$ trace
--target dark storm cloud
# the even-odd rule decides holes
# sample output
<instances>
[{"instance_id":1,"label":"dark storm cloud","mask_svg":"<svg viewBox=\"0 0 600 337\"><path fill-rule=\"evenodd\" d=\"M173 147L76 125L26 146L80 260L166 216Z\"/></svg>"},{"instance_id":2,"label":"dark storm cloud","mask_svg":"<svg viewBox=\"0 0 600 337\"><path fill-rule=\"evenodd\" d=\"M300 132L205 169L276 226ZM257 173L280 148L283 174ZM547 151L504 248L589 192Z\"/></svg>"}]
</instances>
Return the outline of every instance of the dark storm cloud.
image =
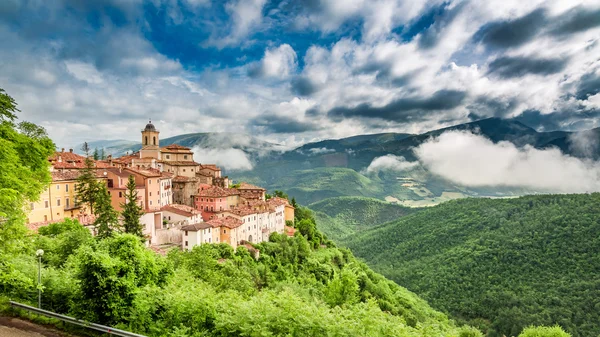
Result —
<instances>
[{"instance_id":1,"label":"dark storm cloud","mask_svg":"<svg viewBox=\"0 0 600 337\"><path fill-rule=\"evenodd\" d=\"M347 118L357 117L368 118L377 118L397 121L405 119L421 119L426 118L427 112L453 109L461 105L466 96L466 92L451 90L441 90L434 93L430 98L418 98L418 97L398 99L382 107L374 107L370 104L364 103L352 108L344 107L338 107L330 110L327 114L330 117L338 119L346 117Z\"/></svg>"},{"instance_id":2,"label":"dark storm cloud","mask_svg":"<svg viewBox=\"0 0 600 337\"><path fill-rule=\"evenodd\" d=\"M564 69L568 61L567 59L551 58L540 58L518 57L512 57L504 56L496 59L488 65L488 74L493 74L503 78L508 78L521 77L528 74L541 75L548 75L558 73Z\"/></svg>"},{"instance_id":3,"label":"dark storm cloud","mask_svg":"<svg viewBox=\"0 0 600 337\"><path fill-rule=\"evenodd\" d=\"M571 10L570 10L553 20L551 24L550 34L559 36L576 33L600 26L600 8L596 9L590 9L579 6Z\"/></svg>"},{"instance_id":4,"label":"dark storm cloud","mask_svg":"<svg viewBox=\"0 0 600 337\"><path fill-rule=\"evenodd\" d=\"M292 79L291 84L291 88L292 92L298 95L303 96L309 96L319 91L320 87L315 83L307 77L303 76L299 76Z\"/></svg>"},{"instance_id":5,"label":"dark storm cloud","mask_svg":"<svg viewBox=\"0 0 600 337\"><path fill-rule=\"evenodd\" d=\"M582 76L579 83L577 87L576 96L577 100L587 100L589 96L597 95L600 91L600 74L594 73L596 72L591 72L586 74Z\"/></svg>"},{"instance_id":6,"label":"dark storm cloud","mask_svg":"<svg viewBox=\"0 0 600 337\"><path fill-rule=\"evenodd\" d=\"M523 111L520 115L514 118L516 120L539 131L572 130L584 130L596 127L596 122L600 116L600 110L586 108L582 106L571 106L555 112L544 114L537 110L531 109Z\"/></svg>"},{"instance_id":7,"label":"dark storm cloud","mask_svg":"<svg viewBox=\"0 0 600 337\"><path fill-rule=\"evenodd\" d=\"M319 125L312 123L305 122L299 121L295 119L283 116L279 116L274 114L270 114L268 115L264 115L252 121L252 126L260 129L264 131L275 133L300 133L309 131L313 131L323 129Z\"/></svg>"},{"instance_id":8,"label":"dark storm cloud","mask_svg":"<svg viewBox=\"0 0 600 337\"><path fill-rule=\"evenodd\" d=\"M473 39L476 42L481 42L487 46L499 48L507 48L516 47L530 41L539 33L546 23L546 13L545 9L538 9L522 17L512 20L491 22L483 26L474 34Z\"/></svg>"}]
</instances>

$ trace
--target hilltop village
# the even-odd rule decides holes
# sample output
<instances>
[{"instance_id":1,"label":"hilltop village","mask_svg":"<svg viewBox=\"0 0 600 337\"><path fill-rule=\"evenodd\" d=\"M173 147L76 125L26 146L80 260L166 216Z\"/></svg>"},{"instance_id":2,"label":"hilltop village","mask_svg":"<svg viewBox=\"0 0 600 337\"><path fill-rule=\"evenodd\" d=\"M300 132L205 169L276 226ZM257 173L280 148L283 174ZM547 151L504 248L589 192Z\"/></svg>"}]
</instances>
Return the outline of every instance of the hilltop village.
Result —
<instances>
[{"instance_id":1,"label":"hilltop village","mask_svg":"<svg viewBox=\"0 0 600 337\"><path fill-rule=\"evenodd\" d=\"M235 248L241 244L267 241L271 233L286 233L293 236L294 228L286 226L286 221L294 221L294 208L286 199L277 197L267 198L266 189L243 182L231 187L229 177L221 175L221 169L213 164L196 163L192 149L176 144L160 147L159 131L150 121L141 132L142 149L135 153L116 158L109 155L105 160L94 160L96 178L106 184L114 210L121 211L126 201L126 186L129 176L133 176L136 184L137 200L144 211L140 219L147 245L157 249L161 247L178 246L187 251L202 243L226 243ZM29 205L27 222L29 227L34 230L50 223L62 221L66 218L75 218L94 233L93 223L95 218L83 203L78 203L76 189L77 180L85 166L86 157L74 153L72 149L66 151L62 149L50 157L52 182L48 189L42 194L39 201Z\"/></svg>"}]
</instances>

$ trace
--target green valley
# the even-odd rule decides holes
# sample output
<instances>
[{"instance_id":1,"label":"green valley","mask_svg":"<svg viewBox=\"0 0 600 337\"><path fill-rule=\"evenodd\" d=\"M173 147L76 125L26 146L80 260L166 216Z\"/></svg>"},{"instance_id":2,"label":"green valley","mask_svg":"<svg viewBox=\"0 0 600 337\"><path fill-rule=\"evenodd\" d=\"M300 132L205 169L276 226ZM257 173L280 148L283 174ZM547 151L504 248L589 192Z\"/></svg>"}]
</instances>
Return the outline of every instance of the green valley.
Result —
<instances>
[{"instance_id":1,"label":"green valley","mask_svg":"<svg viewBox=\"0 0 600 337\"><path fill-rule=\"evenodd\" d=\"M600 193L575 195L551 195L527 196L514 199L494 199L472 198L447 202L375 227L363 226L364 230L354 233L343 242L358 256L363 259L374 269L425 298L436 308L446 312L456 319L477 326L489 336L513 336L529 325L560 325L574 336L596 336L600 330L600 254ZM353 215L351 224L360 220L349 208L333 212Z\"/></svg>"},{"instance_id":2,"label":"green valley","mask_svg":"<svg viewBox=\"0 0 600 337\"><path fill-rule=\"evenodd\" d=\"M318 228L330 238L336 242L343 242L359 232L389 221L395 220L400 217L413 213L420 209L404 207L396 204L386 202L376 199L360 197L338 197L321 200L308 206L314 213Z\"/></svg>"}]
</instances>

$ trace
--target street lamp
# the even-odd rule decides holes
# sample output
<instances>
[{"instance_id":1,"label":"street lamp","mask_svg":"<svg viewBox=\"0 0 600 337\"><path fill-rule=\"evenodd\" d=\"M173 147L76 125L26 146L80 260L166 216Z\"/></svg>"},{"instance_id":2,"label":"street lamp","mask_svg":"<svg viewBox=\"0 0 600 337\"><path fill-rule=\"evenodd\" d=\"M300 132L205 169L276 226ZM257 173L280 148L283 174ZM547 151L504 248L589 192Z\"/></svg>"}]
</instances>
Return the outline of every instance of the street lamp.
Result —
<instances>
[{"instance_id":1,"label":"street lamp","mask_svg":"<svg viewBox=\"0 0 600 337\"><path fill-rule=\"evenodd\" d=\"M41 259L44 252L42 249L38 249L36 252L36 256L38 257L38 308L42 309L41 308Z\"/></svg>"}]
</instances>

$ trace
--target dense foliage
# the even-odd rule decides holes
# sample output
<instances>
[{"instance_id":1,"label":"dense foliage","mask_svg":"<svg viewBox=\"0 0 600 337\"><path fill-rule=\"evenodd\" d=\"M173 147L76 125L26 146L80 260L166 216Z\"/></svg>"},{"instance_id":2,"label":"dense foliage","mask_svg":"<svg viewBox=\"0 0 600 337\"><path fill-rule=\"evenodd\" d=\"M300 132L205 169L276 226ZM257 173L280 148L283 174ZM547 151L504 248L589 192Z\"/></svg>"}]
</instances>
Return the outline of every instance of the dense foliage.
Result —
<instances>
[{"instance_id":1,"label":"dense foliage","mask_svg":"<svg viewBox=\"0 0 600 337\"><path fill-rule=\"evenodd\" d=\"M25 249L28 243L25 239L25 207L29 207L27 201L38 201L40 195L50 182L49 163L47 159L54 151L54 145L47 135L44 129L34 124L26 122L17 123L17 109L15 101L4 90L0 89L0 232L0 290L4 288L11 282L17 282L24 276L6 261L15 252Z\"/></svg>"},{"instance_id":2,"label":"dense foliage","mask_svg":"<svg viewBox=\"0 0 600 337\"><path fill-rule=\"evenodd\" d=\"M140 216L144 214L143 209L138 203L138 193L135 180L133 175L128 176L127 190L125 196L126 202L121 204L122 211L123 227L124 232L136 235L141 238L143 238L143 229L140 220Z\"/></svg>"},{"instance_id":3,"label":"dense foliage","mask_svg":"<svg viewBox=\"0 0 600 337\"><path fill-rule=\"evenodd\" d=\"M327 336L470 336L471 327L458 328L444 315L431 309L425 302L410 292L369 269L366 265L356 260L348 250L337 248L320 234L310 218L299 219L297 236L291 237L274 233L269 241L254 246L260 253L258 259L244 246L235 251L227 244L198 246L189 252L173 250L165 258L145 248L136 235L116 233L105 239L92 238L88 230L72 220L50 225L35 235L30 249L12 257L10 261L24 277L1 291L3 295L26 302L36 302L35 281L36 262L32 248L43 248L46 252L44 256L42 306L47 309L153 336Z\"/></svg>"},{"instance_id":4,"label":"dense foliage","mask_svg":"<svg viewBox=\"0 0 600 337\"><path fill-rule=\"evenodd\" d=\"M372 227L398 218L416 212L418 208L409 208L375 199L359 197L337 197L323 200L308 206L315 214L319 229L330 238L336 242L343 242L357 232L365 230Z\"/></svg>"},{"instance_id":5,"label":"dense foliage","mask_svg":"<svg viewBox=\"0 0 600 337\"><path fill-rule=\"evenodd\" d=\"M529 324L544 325L558 324L574 336L597 336L600 329L600 224L600 193L581 195L557 195L529 196L516 199L468 199L450 202L418 212L382 226L356 234L347 244L357 256L364 258L373 268L424 297L435 307L482 329L490 336L516 335Z\"/></svg>"}]
</instances>

